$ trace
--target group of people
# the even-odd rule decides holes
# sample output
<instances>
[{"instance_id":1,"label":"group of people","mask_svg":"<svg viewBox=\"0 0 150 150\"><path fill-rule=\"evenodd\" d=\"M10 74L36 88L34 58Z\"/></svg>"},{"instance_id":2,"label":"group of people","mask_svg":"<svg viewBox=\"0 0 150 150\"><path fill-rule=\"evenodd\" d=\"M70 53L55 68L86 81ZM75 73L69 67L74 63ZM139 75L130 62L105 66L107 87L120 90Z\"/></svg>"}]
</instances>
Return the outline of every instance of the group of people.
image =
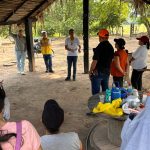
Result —
<instances>
[{"instance_id":1,"label":"group of people","mask_svg":"<svg viewBox=\"0 0 150 150\"><path fill-rule=\"evenodd\" d=\"M17 65L18 73L22 75L25 75L24 68L25 64L25 60L27 53L27 48L26 39L24 35L23 34L23 30L19 30L18 34L14 34L11 32L11 28L10 27L9 34L12 38L13 36L13 38L15 42L15 50L17 62ZM52 54L53 52L51 46L51 40L47 37L47 33L46 31L42 31L42 38L40 42L41 47L41 51L43 55L44 63L45 61L46 71L44 72L48 73L49 72L54 73L54 71L52 69Z\"/></svg>"},{"instance_id":2,"label":"group of people","mask_svg":"<svg viewBox=\"0 0 150 150\"><path fill-rule=\"evenodd\" d=\"M70 29L69 32L69 37L66 38L65 43L65 48L67 51L67 63L68 67L67 76L65 80L66 81L70 81L71 79L71 70L73 64L73 81L77 80L76 79L76 69L77 67L78 51L80 54L81 50L81 46L78 38L74 36L74 29ZM13 37L13 38L15 42L15 50L17 62L17 65L18 73L22 75L25 75L24 68L25 64L25 60L27 53L27 48L26 39L24 35L23 34L23 30L19 30L18 34L13 34L11 31L11 27L10 30L10 36ZM43 55L43 57L46 69L45 73L54 73L53 69L52 68L52 56L53 52L51 44L51 40L48 38L47 33L46 31L42 31L42 37L40 41L41 51L41 52Z\"/></svg>"},{"instance_id":3,"label":"group of people","mask_svg":"<svg viewBox=\"0 0 150 150\"><path fill-rule=\"evenodd\" d=\"M97 47L93 49L94 53L89 73L89 76L91 80L92 92L93 95L100 92L100 86L102 87L102 91L107 91L110 73L113 77L113 82L119 84L120 88L123 86L123 82L124 76L128 75L129 65L131 65L133 69L131 79L132 87L140 91L142 90L142 75L144 71L147 67L147 61L149 45L150 45L149 39L146 35L136 39L139 40L139 47L132 55L132 57L129 61L128 57L128 53L125 47L126 41L122 38L114 39L116 51L115 52L113 47L109 41L109 32L105 29L101 29L98 33L99 39L99 43ZM71 81L71 69L73 64L73 75L72 77L74 82L76 79L76 74L77 66L78 52L81 53L81 47L80 42L78 38L74 36L74 29L69 29L69 37L66 38L65 43L65 48L67 51L67 66L68 64L67 75L65 81ZM10 35L14 38L15 42L15 50L16 54L17 62L18 73L24 74L24 67L27 49L25 36L24 38L23 34L23 30L19 30L18 34L12 34L10 30ZM52 66L52 56L53 52L51 44L51 40L48 38L46 30L42 32L42 37L40 41L41 49L46 68L46 73L51 72L49 73L54 73Z\"/></svg>"},{"instance_id":4,"label":"group of people","mask_svg":"<svg viewBox=\"0 0 150 150\"><path fill-rule=\"evenodd\" d=\"M136 39L139 41L139 45L140 45L136 51L132 53L132 57L129 61L128 55L128 51L125 48L125 44L126 44L125 40L122 38L114 39L116 51L114 53L114 49L113 47L108 40L109 38L109 34L108 30L104 29L101 29L98 33L99 38L99 42L100 42L97 47L93 49L94 53L93 57L93 61L92 61L89 73L89 76L91 80L92 94L96 94L100 92L100 87L102 87L102 91L106 91L109 87L108 85L110 73L113 77L113 81L116 85L117 86L123 87L123 85L124 77L128 75L128 74L129 67L130 63L133 69L132 73L131 80L132 87L140 91L142 90L142 75L144 71L147 67L148 50L150 45L149 39L146 35Z\"/></svg>"},{"instance_id":5,"label":"group of people","mask_svg":"<svg viewBox=\"0 0 150 150\"><path fill-rule=\"evenodd\" d=\"M7 99L5 91L3 88L2 83L0 86L0 150L82 150L82 144L79 138L77 133L73 132L64 133L60 132L60 128L64 120L64 112L62 108L60 107L56 101L51 99L47 101L46 100L42 114L42 122L45 127L46 131L44 136L40 137L33 125L28 121L27 120L23 120L19 122L12 122L8 121L9 117L9 115L6 119L5 115L7 114L5 108L6 103L6 99Z\"/></svg>"},{"instance_id":6,"label":"group of people","mask_svg":"<svg viewBox=\"0 0 150 150\"><path fill-rule=\"evenodd\" d=\"M51 100L46 101L42 114L42 122L46 130L46 134L40 138L36 130L33 126L29 121L23 120L19 122L8 122L9 116L5 108L8 101L4 90L2 84L0 84L0 150L10 149L11 150L48 150L82 150L82 144L79 138L77 133L73 132L63 133L60 132L60 128L64 120L64 111L55 100L49 99ZM132 55L132 57L129 61L127 51L125 48L126 41L122 38L114 39L116 51L115 52L113 47L108 40L109 38L109 32L105 29L101 29L98 33L99 39L99 43L97 47L93 49L94 53L89 73L90 81L91 79L92 93L93 95L100 92L100 86L102 87L102 91L106 91L108 87L110 73L113 77L113 82L118 83L121 88L123 85L123 79L128 73L130 63L133 69L131 79L132 87L140 91L142 90L142 75L144 71L147 67L147 63L148 51L150 44L149 39L146 35L136 39L139 41L139 47ZM78 38L74 36L74 30L70 28L69 33L69 37L65 41L65 48L67 51L67 56L68 72L67 76L65 80L70 82L71 78L71 68L73 63L73 81L77 80L76 79L76 68L77 64L78 52L81 52L81 48L80 43ZM15 42L15 50L17 58L17 67L19 73L24 74L24 63L26 55L26 50L27 50L25 37L23 35L23 31L19 29L19 33L17 35L10 33L10 35L14 38ZM41 45L41 49L43 56L46 68L46 73L49 72L54 73L52 66L52 55L51 40L47 37L47 33L45 30L42 34Z\"/></svg>"}]
</instances>

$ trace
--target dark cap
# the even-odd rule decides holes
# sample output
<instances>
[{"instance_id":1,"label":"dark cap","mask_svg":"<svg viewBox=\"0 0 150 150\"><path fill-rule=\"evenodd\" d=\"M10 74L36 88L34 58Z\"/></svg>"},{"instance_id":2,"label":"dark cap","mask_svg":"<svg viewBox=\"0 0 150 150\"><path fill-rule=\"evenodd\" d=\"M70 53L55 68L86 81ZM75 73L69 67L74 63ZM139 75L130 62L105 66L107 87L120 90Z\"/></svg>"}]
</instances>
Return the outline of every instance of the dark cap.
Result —
<instances>
[{"instance_id":1,"label":"dark cap","mask_svg":"<svg viewBox=\"0 0 150 150\"><path fill-rule=\"evenodd\" d=\"M114 42L117 42L115 43L122 47L124 47L126 43L124 39L122 38L117 38L119 39L114 39Z\"/></svg>"},{"instance_id":2,"label":"dark cap","mask_svg":"<svg viewBox=\"0 0 150 150\"><path fill-rule=\"evenodd\" d=\"M69 32L70 34L70 32L74 32L74 29L70 29Z\"/></svg>"},{"instance_id":3,"label":"dark cap","mask_svg":"<svg viewBox=\"0 0 150 150\"><path fill-rule=\"evenodd\" d=\"M149 38L147 36L143 36L139 38L137 38L135 39L139 40L145 44L145 43L149 43Z\"/></svg>"},{"instance_id":4,"label":"dark cap","mask_svg":"<svg viewBox=\"0 0 150 150\"><path fill-rule=\"evenodd\" d=\"M23 32L23 30L21 29L17 32Z\"/></svg>"}]
</instances>

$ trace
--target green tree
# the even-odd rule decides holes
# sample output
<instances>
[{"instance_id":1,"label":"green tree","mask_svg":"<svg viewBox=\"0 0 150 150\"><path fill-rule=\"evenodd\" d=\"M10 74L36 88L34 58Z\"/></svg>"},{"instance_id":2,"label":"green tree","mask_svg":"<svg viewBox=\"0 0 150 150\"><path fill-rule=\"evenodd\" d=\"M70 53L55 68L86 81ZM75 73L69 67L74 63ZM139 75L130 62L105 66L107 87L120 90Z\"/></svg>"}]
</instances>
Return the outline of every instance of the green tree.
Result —
<instances>
[{"instance_id":1,"label":"green tree","mask_svg":"<svg viewBox=\"0 0 150 150\"><path fill-rule=\"evenodd\" d=\"M125 21L127 17L129 12L128 5L127 3L121 2L117 0L103 0L99 1L91 0L90 3L90 29L95 32L96 31L100 28L108 28L113 29L115 27L119 27Z\"/></svg>"},{"instance_id":2,"label":"green tree","mask_svg":"<svg viewBox=\"0 0 150 150\"><path fill-rule=\"evenodd\" d=\"M82 33L82 1L80 0L76 1L67 1L65 4L61 5L58 3L54 3L56 4L49 8L49 11L46 11L44 15L45 17L44 23L44 27L46 30L50 30L48 28L52 29L60 35L68 35L68 31L70 28L74 28L77 34Z\"/></svg>"},{"instance_id":3,"label":"green tree","mask_svg":"<svg viewBox=\"0 0 150 150\"><path fill-rule=\"evenodd\" d=\"M145 9L145 12L139 11L141 23L143 23L145 26L147 30L149 37L150 35L150 5L146 7L148 8Z\"/></svg>"},{"instance_id":4,"label":"green tree","mask_svg":"<svg viewBox=\"0 0 150 150\"><path fill-rule=\"evenodd\" d=\"M44 18L45 18L44 23L44 29L59 33L59 35L67 35L70 28L74 28L76 33L79 35L82 34L82 30L83 10L83 1L81 0L62 0L60 6L60 3L56 3L50 7L49 7L48 11L45 11ZM101 28L109 28L113 30L113 28L118 27L125 21L128 15L128 7L127 3L120 3L120 1L116 0L90 0L90 12L89 28L91 33L96 32Z\"/></svg>"},{"instance_id":5,"label":"green tree","mask_svg":"<svg viewBox=\"0 0 150 150\"><path fill-rule=\"evenodd\" d=\"M8 26L0 26L0 37L7 37L9 33L8 30Z\"/></svg>"},{"instance_id":6,"label":"green tree","mask_svg":"<svg viewBox=\"0 0 150 150\"><path fill-rule=\"evenodd\" d=\"M131 3L130 8L132 10L130 14L130 17L135 20L140 24L144 24L147 30L148 35L150 36L150 5L147 4L143 2L141 5L141 3L137 3L136 1L133 3Z\"/></svg>"}]
</instances>

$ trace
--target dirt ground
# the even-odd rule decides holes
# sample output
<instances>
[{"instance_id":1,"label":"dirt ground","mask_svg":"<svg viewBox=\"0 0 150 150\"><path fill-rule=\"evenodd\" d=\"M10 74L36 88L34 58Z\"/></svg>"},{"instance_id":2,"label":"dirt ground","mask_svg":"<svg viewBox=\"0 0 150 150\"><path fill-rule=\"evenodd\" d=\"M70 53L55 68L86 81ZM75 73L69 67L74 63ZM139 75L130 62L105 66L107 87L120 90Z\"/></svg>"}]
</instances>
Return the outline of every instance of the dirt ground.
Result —
<instances>
[{"instance_id":1,"label":"dirt ground","mask_svg":"<svg viewBox=\"0 0 150 150\"><path fill-rule=\"evenodd\" d=\"M64 39L58 39L60 40L53 41L52 45L55 52L53 59L53 69L56 73L52 74L45 73L45 67L42 56L41 54L35 55L36 72L28 72L28 61L26 58L26 75L22 76L17 73L15 61L14 44L10 44L10 40L1 40L0 53L0 80L4 80L4 85L6 92L11 104L11 120L18 120L25 119L31 121L38 131L40 135L44 134L45 130L41 122L41 116L43 108L45 101L49 99L53 99L57 100L65 112L65 120L62 126L61 131L66 132L70 131L74 131L78 133L82 141L85 141L88 132L92 125L99 120L104 121L100 118L86 116L86 112L88 112L87 103L88 98L91 94L90 82L87 74L83 74L83 52L79 55L78 60L77 81L72 81L68 82L64 81L66 74L67 70L66 59L66 52L64 49ZM127 42L126 48L131 52L135 50L138 46L138 42L134 39L125 38ZM93 53L92 48L96 47L98 43L98 38L90 38L90 63ZM150 72L144 72L144 88L150 88L150 81L149 83L150 76ZM111 37L110 41L114 46L113 38L115 37ZM150 66L150 58L148 61L148 66ZM112 82L110 78L110 86Z\"/></svg>"}]
</instances>

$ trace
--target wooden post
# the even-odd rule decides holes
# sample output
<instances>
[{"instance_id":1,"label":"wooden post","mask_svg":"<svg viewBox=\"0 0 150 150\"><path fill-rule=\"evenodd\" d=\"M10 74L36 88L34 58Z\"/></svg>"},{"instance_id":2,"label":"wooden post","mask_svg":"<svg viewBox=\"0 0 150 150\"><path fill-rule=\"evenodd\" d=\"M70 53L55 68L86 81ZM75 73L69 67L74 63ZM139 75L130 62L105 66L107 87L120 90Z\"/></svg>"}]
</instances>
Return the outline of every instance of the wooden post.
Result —
<instances>
[{"instance_id":1,"label":"wooden post","mask_svg":"<svg viewBox=\"0 0 150 150\"><path fill-rule=\"evenodd\" d=\"M31 72L35 71L35 61L34 57L33 44L32 28L32 20L28 18L26 19L25 20L25 30L26 36L27 50L28 57L29 63L29 71Z\"/></svg>"},{"instance_id":2,"label":"wooden post","mask_svg":"<svg viewBox=\"0 0 150 150\"><path fill-rule=\"evenodd\" d=\"M122 38L124 35L124 31L123 26L121 26L122 34Z\"/></svg>"},{"instance_id":3,"label":"wooden post","mask_svg":"<svg viewBox=\"0 0 150 150\"><path fill-rule=\"evenodd\" d=\"M89 29L89 0L83 0L83 42L84 58L84 73L88 73L89 71L89 33L88 35Z\"/></svg>"},{"instance_id":4,"label":"wooden post","mask_svg":"<svg viewBox=\"0 0 150 150\"><path fill-rule=\"evenodd\" d=\"M134 23L131 23L130 28L130 37L132 37L134 33Z\"/></svg>"}]
</instances>

